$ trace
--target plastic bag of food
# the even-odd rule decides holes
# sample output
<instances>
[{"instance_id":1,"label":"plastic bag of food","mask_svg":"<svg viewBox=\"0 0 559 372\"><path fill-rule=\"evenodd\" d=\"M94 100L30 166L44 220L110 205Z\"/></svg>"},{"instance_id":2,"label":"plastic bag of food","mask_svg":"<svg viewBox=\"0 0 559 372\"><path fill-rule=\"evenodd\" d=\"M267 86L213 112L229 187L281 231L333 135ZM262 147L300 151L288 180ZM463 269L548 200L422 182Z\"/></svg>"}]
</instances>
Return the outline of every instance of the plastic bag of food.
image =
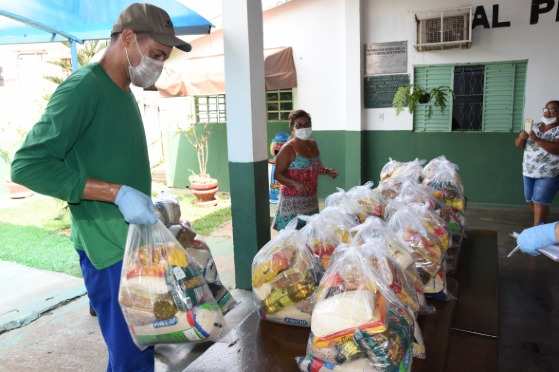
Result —
<instances>
[{"instance_id":1,"label":"plastic bag of food","mask_svg":"<svg viewBox=\"0 0 559 372\"><path fill-rule=\"evenodd\" d=\"M365 223L356 227L351 230L352 236L352 244L357 245L364 245L373 242L383 249L393 261L397 263L406 276L408 281L412 285L416 292L420 307L419 312L422 314L431 314L435 312L435 308L427 303L424 296L424 284L420 278L416 268L413 256L413 252L407 244L398 238L394 232L390 230L384 221L378 218L370 217Z\"/></svg>"},{"instance_id":2,"label":"plastic bag of food","mask_svg":"<svg viewBox=\"0 0 559 372\"><path fill-rule=\"evenodd\" d=\"M401 303L405 305L414 316L414 327L413 356L424 360L426 356L426 351L421 330L417 322L417 315L421 313L427 313L431 314L435 311L433 307L428 305L425 300L423 289L413 265L404 271L392 257L389 253L389 244L385 237L379 236L368 240L365 244L360 247L371 262L371 266L374 272L379 275L399 299Z\"/></svg>"},{"instance_id":3,"label":"plastic bag of food","mask_svg":"<svg viewBox=\"0 0 559 372\"><path fill-rule=\"evenodd\" d=\"M423 168L424 160L415 159L415 160L407 162L399 162L389 158L389 162L385 164L381 170L380 176L381 182L385 181L392 178L397 178L404 179L408 178L416 182L420 182L422 177Z\"/></svg>"},{"instance_id":4,"label":"plastic bag of food","mask_svg":"<svg viewBox=\"0 0 559 372\"><path fill-rule=\"evenodd\" d=\"M302 238L306 245L319 260L324 270L328 267L331 256L338 245L350 242L350 229L358 224L357 219L340 208L336 207L327 207L318 214L309 217L305 216L298 217L306 221L306 225L301 231Z\"/></svg>"},{"instance_id":5,"label":"plastic bag of food","mask_svg":"<svg viewBox=\"0 0 559 372\"><path fill-rule=\"evenodd\" d=\"M371 240L381 238L385 240L387 244L387 250L390 255L398 264L404 270L413 265L414 261L411 249L397 238L388 228L383 220L377 217L369 217L364 223L353 228L350 231L352 238L352 243L355 245L360 245L365 244Z\"/></svg>"},{"instance_id":6,"label":"plastic bag of food","mask_svg":"<svg viewBox=\"0 0 559 372\"><path fill-rule=\"evenodd\" d=\"M169 227L169 229L182 246L190 257L193 257L202 269L202 274L208 285L216 301L224 314L231 310L237 303L227 288L223 284L220 279L214 259L209 248L205 242L196 238L196 234L188 222L183 222L179 225L174 225Z\"/></svg>"},{"instance_id":7,"label":"plastic bag of food","mask_svg":"<svg viewBox=\"0 0 559 372\"><path fill-rule=\"evenodd\" d=\"M360 205L356 199L351 199L346 191L338 187L336 192L326 197L325 202L325 207L332 207L337 208L347 214L351 216L359 223L359 216L360 214L364 216L365 214L364 208Z\"/></svg>"},{"instance_id":8,"label":"plastic bag of food","mask_svg":"<svg viewBox=\"0 0 559 372\"><path fill-rule=\"evenodd\" d=\"M384 238L380 237L369 239L365 244L360 247L370 263L372 270L383 279L398 298L413 314L417 314L420 308L420 304L417 292L415 288L406 275L400 266L392 257L389 252L388 242Z\"/></svg>"},{"instance_id":9,"label":"plastic bag of food","mask_svg":"<svg viewBox=\"0 0 559 372\"><path fill-rule=\"evenodd\" d=\"M363 185L351 188L347 193L347 197L352 204L355 203L360 207L357 216L360 222L363 223L367 217L374 216L382 218L384 215L384 209L386 203L379 190L373 188L373 182L368 182Z\"/></svg>"},{"instance_id":10,"label":"plastic bag of food","mask_svg":"<svg viewBox=\"0 0 559 372\"><path fill-rule=\"evenodd\" d=\"M252 268L252 287L260 309L261 318L279 323L306 327L310 326L311 313L314 304L313 296L322 275L322 270L316 258L306 247L301 238L300 232L288 226L262 248L253 259Z\"/></svg>"},{"instance_id":11,"label":"plastic bag of food","mask_svg":"<svg viewBox=\"0 0 559 372\"><path fill-rule=\"evenodd\" d=\"M417 183L409 179L407 179L402 182L399 194L393 199L404 204L415 204L426 208L432 211L438 211L442 206L434 196L431 188L423 184Z\"/></svg>"},{"instance_id":12,"label":"plastic bag of food","mask_svg":"<svg viewBox=\"0 0 559 372\"><path fill-rule=\"evenodd\" d=\"M158 195L154 200L155 211L158 218L162 221L164 225L168 227L172 225L180 224L181 213L179 201L174 195L167 191L163 190Z\"/></svg>"},{"instance_id":13,"label":"plastic bag of food","mask_svg":"<svg viewBox=\"0 0 559 372\"><path fill-rule=\"evenodd\" d=\"M123 262L119 293L119 302L134 342L141 348L156 344L167 343L202 342L215 339L220 335L224 322L222 312L203 277L202 268L184 249L162 222L152 225L130 225Z\"/></svg>"},{"instance_id":14,"label":"plastic bag of food","mask_svg":"<svg viewBox=\"0 0 559 372\"><path fill-rule=\"evenodd\" d=\"M361 367L365 370L398 372L411 371L412 355L412 341L414 330L413 317L381 278L372 271L369 261L358 247L350 246L337 251L331 265L321 280L316 296L316 304L312 313L311 330L306 356L297 360L301 371L315 371L346 370L351 367ZM365 360L370 363L368 369Z\"/></svg>"},{"instance_id":15,"label":"plastic bag of food","mask_svg":"<svg viewBox=\"0 0 559 372\"><path fill-rule=\"evenodd\" d=\"M405 205L399 202L391 202L387 208L388 218L389 216L388 225L393 232L411 248L412 253L418 273L423 283L426 284L437 274L441 266L444 254L448 248L449 239L445 224L438 216L424 208L411 205Z\"/></svg>"},{"instance_id":16,"label":"plastic bag of food","mask_svg":"<svg viewBox=\"0 0 559 372\"><path fill-rule=\"evenodd\" d=\"M434 196L448 206L458 211L463 211L465 206L464 193L463 185L459 174L457 165L447 160L445 156L441 156L431 160L423 169L423 183L431 187L434 191Z\"/></svg>"}]
</instances>

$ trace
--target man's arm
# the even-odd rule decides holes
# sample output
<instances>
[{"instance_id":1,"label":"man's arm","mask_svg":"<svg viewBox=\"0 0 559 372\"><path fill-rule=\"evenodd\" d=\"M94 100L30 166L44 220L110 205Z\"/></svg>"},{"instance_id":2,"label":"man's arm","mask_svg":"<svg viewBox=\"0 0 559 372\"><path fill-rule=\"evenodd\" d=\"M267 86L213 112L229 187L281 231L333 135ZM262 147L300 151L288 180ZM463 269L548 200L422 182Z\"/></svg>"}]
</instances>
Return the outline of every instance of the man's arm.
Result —
<instances>
[{"instance_id":1,"label":"man's arm","mask_svg":"<svg viewBox=\"0 0 559 372\"><path fill-rule=\"evenodd\" d=\"M130 187L111 183L101 180L90 179L79 171L68 166L66 162L67 155L91 123L95 114L96 98L89 93L87 78L73 76L61 84L52 97L42 118L31 130L21 148L16 152L11 169L12 181L25 186L36 192L64 200L71 204L79 204L82 199L115 203L127 222L138 224L151 224L157 221L150 197Z\"/></svg>"},{"instance_id":2,"label":"man's arm","mask_svg":"<svg viewBox=\"0 0 559 372\"><path fill-rule=\"evenodd\" d=\"M73 204L79 203L82 198L87 181L87 176L68 166L65 159L72 148L91 123L95 114L96 97L88 93L88 84L87 77L73 75L59 86L53 95L43 115L39 121L28 134L21 148L16 152L11 169L11 177L13 182L23 185L39 193L61 199Z\"/></svg>"}]
</instances>

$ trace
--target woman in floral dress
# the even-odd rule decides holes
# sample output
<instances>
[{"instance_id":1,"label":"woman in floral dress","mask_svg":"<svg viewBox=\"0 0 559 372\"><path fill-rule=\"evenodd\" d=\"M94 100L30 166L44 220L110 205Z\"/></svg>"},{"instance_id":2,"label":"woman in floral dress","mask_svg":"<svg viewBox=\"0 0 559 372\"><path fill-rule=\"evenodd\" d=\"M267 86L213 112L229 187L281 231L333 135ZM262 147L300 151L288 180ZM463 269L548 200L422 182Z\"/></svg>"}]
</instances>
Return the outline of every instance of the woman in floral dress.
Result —
<instances>
[{"instance_id":1,"label":"woman in floral dress","mask_svg":"<svg viewBox=\"0 0 559 372\"><path fill-rule=\"evenodd\" d=\"M338 176L336 170L323 167L320 158L320 153L316 141L312 139L311 116L303 110L295 110L289 116L289 120L292 137L282 148L276 158L275 178L281 184L279 205L274 224L274 229L281 230L287 226L290 221L298 215L313 215L319 211L317 192L319 175L327 175L334 179Z\"/></svg>"}]
</instances>

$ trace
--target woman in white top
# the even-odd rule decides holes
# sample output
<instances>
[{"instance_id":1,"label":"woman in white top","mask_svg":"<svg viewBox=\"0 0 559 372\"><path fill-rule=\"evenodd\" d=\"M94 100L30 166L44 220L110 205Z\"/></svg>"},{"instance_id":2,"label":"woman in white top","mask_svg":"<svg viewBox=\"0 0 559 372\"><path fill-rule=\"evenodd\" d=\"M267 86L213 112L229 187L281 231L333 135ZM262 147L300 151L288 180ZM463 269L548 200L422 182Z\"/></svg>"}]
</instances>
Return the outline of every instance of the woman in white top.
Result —
<instances>
[{"instance_id":1,"label":"woman in white top","mask_svg":"<svg viewBox=\"0 0 559 372\"><path fill-rule=\"evenodd\" d=\"M549 101L543 110L543 116L538 122L533 124L529 133L522 131L516 139L515 143L517 147L524 150L523 161L524 193L526 201L534 213L534 226L545 223L549 212L549 207L555 195L559 189L559 101Z\"/></svg>"}]
</instances>

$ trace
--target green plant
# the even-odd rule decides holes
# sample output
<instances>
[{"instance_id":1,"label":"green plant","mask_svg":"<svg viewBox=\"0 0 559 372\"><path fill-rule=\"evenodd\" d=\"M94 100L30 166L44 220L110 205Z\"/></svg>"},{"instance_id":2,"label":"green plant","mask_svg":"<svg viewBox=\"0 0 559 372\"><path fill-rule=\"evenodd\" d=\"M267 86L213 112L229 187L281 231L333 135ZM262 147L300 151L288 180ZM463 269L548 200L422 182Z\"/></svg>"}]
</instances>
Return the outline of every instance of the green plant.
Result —
<instances>
[{"instance_id":1,"label":"green plant","mask_svg":"<svg viewBox=\"0 0 559 372\"><path fill-rule=\"evenodd\" d=\"M441 112L447 107L448 100L447 95L452 95L453 93L449 87L443 86L433 88L428 91L415 85L405 85L398 88L393 99L393 106L396 110L396 114L398 115L407 107L411 115L415 113L418 104L427 104L427 114L430 118L432 114L432 107L435 106L440 108Z\"/></svg>"},{"instance_id":2,"label":"green plant","mask_svg":"<svg viewBox=\"0 0 559 372\"><path fill-rule=\"evenodd\" d=\"M195 181L198 183L204 183L209 181L213 181L207 171L207 167L209 155L208 146L211 129L208 123L202 123L198 124L194 124L185 130L180 131L185 134L188 140L194 148L196 152L199 170L197 174L194 170L189 170L192 174L189 178L190 182Z\"/></svg>"}]
</instances>

